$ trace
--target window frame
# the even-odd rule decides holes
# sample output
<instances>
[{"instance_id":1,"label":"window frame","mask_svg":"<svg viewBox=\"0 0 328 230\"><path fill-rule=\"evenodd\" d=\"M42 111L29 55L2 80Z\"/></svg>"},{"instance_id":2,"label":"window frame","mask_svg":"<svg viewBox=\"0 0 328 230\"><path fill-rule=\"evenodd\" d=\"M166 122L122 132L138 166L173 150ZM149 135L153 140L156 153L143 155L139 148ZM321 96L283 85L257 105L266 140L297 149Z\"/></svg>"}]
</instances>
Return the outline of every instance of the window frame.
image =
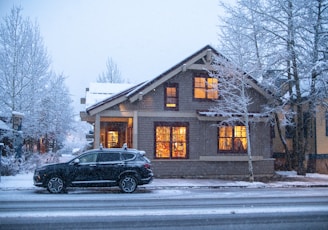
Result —
<instances>
[{"instance_id":1,"label":"window frame","mask_svg":"<svg viewBox=\"0 0 328 230\"><path fill-rule=\"evenodd\" d=\"M164 91L164 110L168 110L175 111L179 110L179 87L178 83L167 83L169 84L165 84ZM175 97L169 97L167 93L167 88L175 88L176 92L176 93ZM176 99L176 106L174 107L169 107L167 106L168 102L168 99L172 99L170 98Z\"/></svg>"},{"instance_id":2,"label":"window frame","mask_svg":"<svg viewBox=\"0 0 328 230\"><path fill-rule=\"evenodd\" d=\"M154 122L154 159L164 159L168 160L173 159L189 159L189 123L187 122ZM157 150L156 131L157 127L169 127L170 129L169 151L169 157L158 157L157 154ZM186 152L184 157L173 157L172 145L174 144L173 136L172 133L172 129L176 127L185 127L186 129L185 143L186 147Z\"/></svg>"},{"instance_id":3,"label":"window frame","mask_svg":"<svg viewBox=\"0 0 328 230\"><path fill-rule=\"evenodd\" d=\"M217 150L218 154L240 154L247 154L248 144L249 144L248 142L246 133L245 134L245 136L241 137L236 137L235 134L235 127L241 126L245 128L245 131L247 133L245 125L241 124L235 124L233 125L219 126L217 129ZM220 129L224 127L231 127L232 129L232 136L230 137L229 136L221 137L221 138L231 138L231 149L227 150L220 150ZM236 142L238 139L236 138L239 138L246 139L246 148L245 148L241 151L237 151L235 147Z\"/></svg>"},{"instance_id":4,"label":"window frame","mask_svg":"<svg viewBox=\"0 0 328 230\"><path fill-rule=\"evenodd\" d=\"M217 89L217 93L216 98L209 98L210 92L208 91L212 88L209 88L207 82L208 84L209 79L214 79L218 80L216 78L208 76L208 75L200 73L198 73L194 75L193 80L193 87L192 94L193 100L198 101L210 101L217 100L219 99L219 95L218 88ZM205 94L205 97L203 98L196 98L195 95L195 90L197 89L203 89ZM200 87L196 87L196 78L201 78L205 79L205 86L204 88ZM218 82L217 83L218 85Z\"/></svg>"}]
</instances>

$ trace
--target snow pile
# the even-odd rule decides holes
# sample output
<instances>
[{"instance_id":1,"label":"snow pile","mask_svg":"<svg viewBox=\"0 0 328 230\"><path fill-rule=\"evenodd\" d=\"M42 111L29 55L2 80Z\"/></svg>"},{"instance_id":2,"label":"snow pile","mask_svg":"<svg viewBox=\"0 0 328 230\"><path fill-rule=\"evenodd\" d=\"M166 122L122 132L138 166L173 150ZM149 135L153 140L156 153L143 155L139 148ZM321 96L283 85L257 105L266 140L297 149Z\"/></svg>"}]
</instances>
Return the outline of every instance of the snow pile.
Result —
<instances>
[{"instance_id":1,"label":"snow pile","mask_svg":"<svg viewBox=\"0 0 328 230\"><path fill-rule=\"evenodd\" d=\"M288 180L283 179L280 181L266 183L262 182L253 182L253 183L245 181L234 181L215 179L159 179L155 178L153 182L145 187L149 189L161 189L184 188L276 188L299 187L328 187L328 175L319 174L315 173L304 176L297 176L295 171L287 172L282 172L278 171L277 174ZM23 174L19 174L15 176L2 176L0 183L0 190L30 189L37 189L33 184L33 173L27 173ZM71 157L67 156L66 160Z\"/></svg>"}]
</instances>

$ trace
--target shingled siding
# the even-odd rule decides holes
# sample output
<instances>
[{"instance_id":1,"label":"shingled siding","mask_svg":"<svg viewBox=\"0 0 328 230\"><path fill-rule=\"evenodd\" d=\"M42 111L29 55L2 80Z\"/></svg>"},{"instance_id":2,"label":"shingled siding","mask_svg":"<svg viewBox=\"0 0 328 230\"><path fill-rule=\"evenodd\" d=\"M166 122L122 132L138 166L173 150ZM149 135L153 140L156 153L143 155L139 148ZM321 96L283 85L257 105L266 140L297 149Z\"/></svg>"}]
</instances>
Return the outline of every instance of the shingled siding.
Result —
<instances>
[{"instance_id":1,"label":"shingled siding","mask_svg":"<svg viewBox=\"0 0 328 230\"><path fill-rule=\"evenodd\" d=\"M207 161L185 160L153 160L152 165L153 171L156 178L211 178L247 178L247 175L249 175L248 166L248 161ZM275 172L273 164L274 159L267 159L259 161L253 161L253 165L254 173L255 177L260 177L273 176Z\"/></svg>"}]
</instances>

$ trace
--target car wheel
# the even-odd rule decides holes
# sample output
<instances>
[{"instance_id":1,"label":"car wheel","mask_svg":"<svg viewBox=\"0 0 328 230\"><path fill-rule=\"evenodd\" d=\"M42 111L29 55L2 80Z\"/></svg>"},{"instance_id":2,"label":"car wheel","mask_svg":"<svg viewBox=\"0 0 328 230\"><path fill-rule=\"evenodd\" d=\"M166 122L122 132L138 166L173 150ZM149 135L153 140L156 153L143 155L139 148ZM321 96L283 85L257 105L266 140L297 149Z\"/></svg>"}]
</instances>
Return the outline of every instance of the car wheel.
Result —
<instances>
[{"instance_id":1,"label":"car wheel","mask_svg":"<svg viewBox=\"0 0 328 230\"><path fill-rule=\"evenodd\" d=\"M55 176L51 177L48 181L47 186L47 190L51 193L59 193L64 192L65 188L64 182L61 178L57 176Z\"/></svg>"},{"instance_id":2,"label":"car wheel","mask_svg":"<svg viewBox=\"0 0 328 230\"><path fill-rule=\"evenodd\" d=\"M130 175L124 175L119 182L119 186L122 191L126 193L132 193L136 190L137 186L137 182L136 178Z\"/></svg>"}]
</instances>

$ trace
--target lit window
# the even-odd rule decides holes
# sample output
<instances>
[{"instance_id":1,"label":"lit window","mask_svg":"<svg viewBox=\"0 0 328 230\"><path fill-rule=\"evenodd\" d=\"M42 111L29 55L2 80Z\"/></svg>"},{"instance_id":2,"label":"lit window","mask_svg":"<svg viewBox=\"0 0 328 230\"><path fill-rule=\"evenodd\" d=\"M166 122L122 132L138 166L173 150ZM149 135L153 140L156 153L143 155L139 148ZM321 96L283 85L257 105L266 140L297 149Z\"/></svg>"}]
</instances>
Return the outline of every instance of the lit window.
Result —
<instances>
[{"instance_id":1,"label":"lit window","mask_svg":"<svg viewBox=\"0 0 328 230\"><path fill-rule=\"evenodd\" d=\"M178 109L178 89L177 84L171 84L167 86L166 85L165 92L165 109L170 109L174 110Z\"/></svg>"},{"instance_id":2,"label":"lit window","mask_svg":"<svg viewBox=\"0 0 328 230\"><path fill-rule=\"evenodd\" d=\"M178 124L180 123L169 125L171 124L155 124L155 149L156 147L155 154L155 158L171 159L172 158L187 158L187 124Z\"/></svg>"},{"instance_id":3,"label":"lit window","mask_svg":"<svg viewBox=\"0 0 328 230\"><path fill-rule=\"evenodd\" d=\"M219 152L228 152L239 153L243 153L247 152L247 144L246 131L246 127L244 126L224 126L218 128L218 148Z\"/></svg>"},{"instance_id":4,"label":"lit window","mask_svg":"<svg viewBox=\"0 0 328 230\"><path fill-rule=\"evenodd\" d=\"M194 98L197 99L218 99L218 81L216 78L204 77L198 76L194 78Z\"/></svg>"}]
</instances>

